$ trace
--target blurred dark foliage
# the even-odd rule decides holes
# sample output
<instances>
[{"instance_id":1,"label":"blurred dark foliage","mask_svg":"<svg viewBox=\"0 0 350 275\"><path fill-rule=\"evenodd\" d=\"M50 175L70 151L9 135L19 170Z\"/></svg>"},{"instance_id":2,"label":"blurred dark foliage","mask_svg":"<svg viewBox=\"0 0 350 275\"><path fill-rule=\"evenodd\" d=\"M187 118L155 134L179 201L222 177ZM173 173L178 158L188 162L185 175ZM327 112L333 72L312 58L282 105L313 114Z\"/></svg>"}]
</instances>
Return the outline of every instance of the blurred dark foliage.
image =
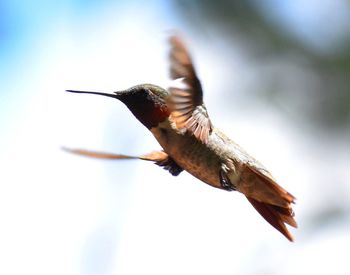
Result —
<instances>
[{"instance_id":1,"label":"blurred dark foliage","mask_svg":"<svg viewBox=\"0 0 350 275\"><path fill-rule=\"evenodd\" d=\"M268 9L261 6L262 2L250 0L246 1L204 0L174 0L175 6L184 20L197 32L206 35L220 35L225 38L228 43L233 45L242 44L249 58L264 64L274 64L266 69L262 66L258 68L260 76L257 80L256 89L248 92L253 96L261 96L266 102L280 108L285 114L290 115L306 127L313 126L322 131L343 134L349 134L350 116L350 50L350 30L344 26L344 36L348 38L337 41L329 41L329 37L323 37L327 44L335 45L325 50L321 51L309 46L291 32L286 31L276 20L271 20ZM337 20L337 18L324 18L324 20Z\"/></svg>"}]
</instances>

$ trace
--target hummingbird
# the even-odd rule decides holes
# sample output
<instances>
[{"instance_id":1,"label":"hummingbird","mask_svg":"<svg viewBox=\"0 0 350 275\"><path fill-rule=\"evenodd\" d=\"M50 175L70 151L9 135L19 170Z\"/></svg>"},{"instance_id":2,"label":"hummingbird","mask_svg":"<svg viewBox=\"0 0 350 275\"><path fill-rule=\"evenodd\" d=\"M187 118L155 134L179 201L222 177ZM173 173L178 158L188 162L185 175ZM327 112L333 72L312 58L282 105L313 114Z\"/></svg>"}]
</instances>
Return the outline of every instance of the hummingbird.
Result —
<instances>
[{"instance_id":1,"label":"hummingbird","mask_svg":"<svg viewBox=\"0 0 350 275\"><path fill-rule=\"evenodd\" d=\"M162 148L162 151L154 151L145 155L135 156L94 151L80 149L62 148L69 152L84 156L105 159L139 159L153 162L168 171L174 176L178 176L184 170L200 180L216 188L228 191L236 191L242 193L262 217L290 241L294 240L292 235L288 230L285 224L297 228L292 205L295 201L295 197L280 186L265 167L242 148L218 129L211 121L206 107L203 101L203 92L201 83L197 75L190 54L181 37L177 35L172 35L169 40L170 44L170 77L174 80L181 79L183 87L173 85L166 89L152 84L143 84L134 86L128 89L111 93L68 90L66 92L100 95L117 99L122 102L143 125L151 132Z\"/></svg>"}]
</instances>

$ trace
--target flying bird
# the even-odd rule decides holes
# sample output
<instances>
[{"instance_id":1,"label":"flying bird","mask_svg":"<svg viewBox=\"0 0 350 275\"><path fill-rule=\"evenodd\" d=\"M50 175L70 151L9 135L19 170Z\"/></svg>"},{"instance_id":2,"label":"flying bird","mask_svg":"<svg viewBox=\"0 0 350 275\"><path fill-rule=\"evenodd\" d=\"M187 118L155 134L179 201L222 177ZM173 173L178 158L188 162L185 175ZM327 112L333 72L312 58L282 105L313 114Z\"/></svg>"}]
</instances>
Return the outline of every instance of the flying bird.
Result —
<instances>
[{"instance_id":1,"label":"flying bird","mask_svg":"<svg viewBox=\"0 0 350 275\"><path fill-rule=\"evenodd\" d=\"M200 180L216 188L228 191L237 191L243 194L264 219L285 236L288 240L293 241L293 237L287 228L286 224L296 228L297 224L295 220L292 206L296 198L278 184L267 169L237 144L215 127L210 118L206 107L203 101L203 92L201 83L196 73L190 54L183 41L178 35L172 35L169 40L171 47L169 56L170 62L170 75L173 80L182 79L183 87L179 88L174 86L167 89L151 84L141 84L125 90L109 93L67 90L68 92L100 95L117 99L124 103L133 114L153 135L163 149L139 156L133 156L76 149L64 148L69 152L85 156L106 159L138 159L151 161L169 171L173 176L177 176L184 170Z\"/></svg>"}]
</instances>

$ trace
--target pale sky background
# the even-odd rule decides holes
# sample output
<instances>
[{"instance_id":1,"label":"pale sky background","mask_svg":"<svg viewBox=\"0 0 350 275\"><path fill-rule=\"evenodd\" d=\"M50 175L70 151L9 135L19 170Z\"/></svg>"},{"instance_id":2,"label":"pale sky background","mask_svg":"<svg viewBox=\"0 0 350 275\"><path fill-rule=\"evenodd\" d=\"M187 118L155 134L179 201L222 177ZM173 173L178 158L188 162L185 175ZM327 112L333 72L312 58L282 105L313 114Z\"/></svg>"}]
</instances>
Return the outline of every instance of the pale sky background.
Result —
<instances>
[{"instance_id":1,"label":"pale sky background","mask_svg":"<svg viewBox=\"0 0 350 275\"><path fill-rule=\"evenodd\" d=\"M119 274L340 274L350 274L347 249L350 245L350 227L349 210L350 150L345 137L339 136L335 144L327 135L310 134L303 126L290 123L258 100L248 101L243 93L251 88L261 65L246 57L246 51L239 42L233 47L221 36L209 41L190 28L176 13L170 1L110 1L9 1L0 2L0 107L0 166L0 274ZM133 117L122 103L108 98L64 93L65 89L113 91L144 83L152 83L166 87L169 83L167 71L168 35L172 29L182 32L191 51L204 87L206 105L214 123L268 167L281 184L298 198L295 208L299 229L291 229L297 240L291 244L260 217L241 194L217 190L202 183L185 172L176 177L150 163L139 161L98 161L70 155L60 150L61 145L128 154L142 154L160 148L149 132ZM316 1L271 1L263 8L270 9L271 18L305 41L307 45L326 52L329 45L319 45L319 36L313 36L312 28L333 7L339 20L329 20L329 30L322 29L324 35L335 35L346 13L343 1L325 1L323 6ZM321 221L320 226L312 219L314 211L325 208L329 203L345 210L346 216L333 222ZM319 178L329 178L328 184L319 184ZM224 77L231 85L223 85L219 82ZM300 21L306 27L298 33ZM234 104L227 98L236 98L239 103ZM234 75L227 73L228 69L236 71Z\"/></svg>"}]
</instances>

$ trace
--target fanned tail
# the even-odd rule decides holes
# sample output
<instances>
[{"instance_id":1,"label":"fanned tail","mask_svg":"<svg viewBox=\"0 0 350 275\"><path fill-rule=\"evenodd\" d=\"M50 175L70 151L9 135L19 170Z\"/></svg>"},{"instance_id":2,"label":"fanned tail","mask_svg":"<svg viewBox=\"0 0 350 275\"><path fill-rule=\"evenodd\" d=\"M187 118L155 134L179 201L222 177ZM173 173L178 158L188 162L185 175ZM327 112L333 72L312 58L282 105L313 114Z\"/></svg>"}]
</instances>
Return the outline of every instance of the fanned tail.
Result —
<instances>
[{"instance_id":1,"label":"fanned tail","mask_svg":"<svg viewBox=\"0 0 350 275\"><path fill-rule=\"evenodd\" d=\"M290 208L286 208L261 202L255 199L247 197L248 200L264 219L268 222L275 228L283 234L289 241L293 242L294 238L288 230L285 224L287 224L293 227L297 228L297 224L294 218L294 211Z\"/></svg>"}]
</instances>

